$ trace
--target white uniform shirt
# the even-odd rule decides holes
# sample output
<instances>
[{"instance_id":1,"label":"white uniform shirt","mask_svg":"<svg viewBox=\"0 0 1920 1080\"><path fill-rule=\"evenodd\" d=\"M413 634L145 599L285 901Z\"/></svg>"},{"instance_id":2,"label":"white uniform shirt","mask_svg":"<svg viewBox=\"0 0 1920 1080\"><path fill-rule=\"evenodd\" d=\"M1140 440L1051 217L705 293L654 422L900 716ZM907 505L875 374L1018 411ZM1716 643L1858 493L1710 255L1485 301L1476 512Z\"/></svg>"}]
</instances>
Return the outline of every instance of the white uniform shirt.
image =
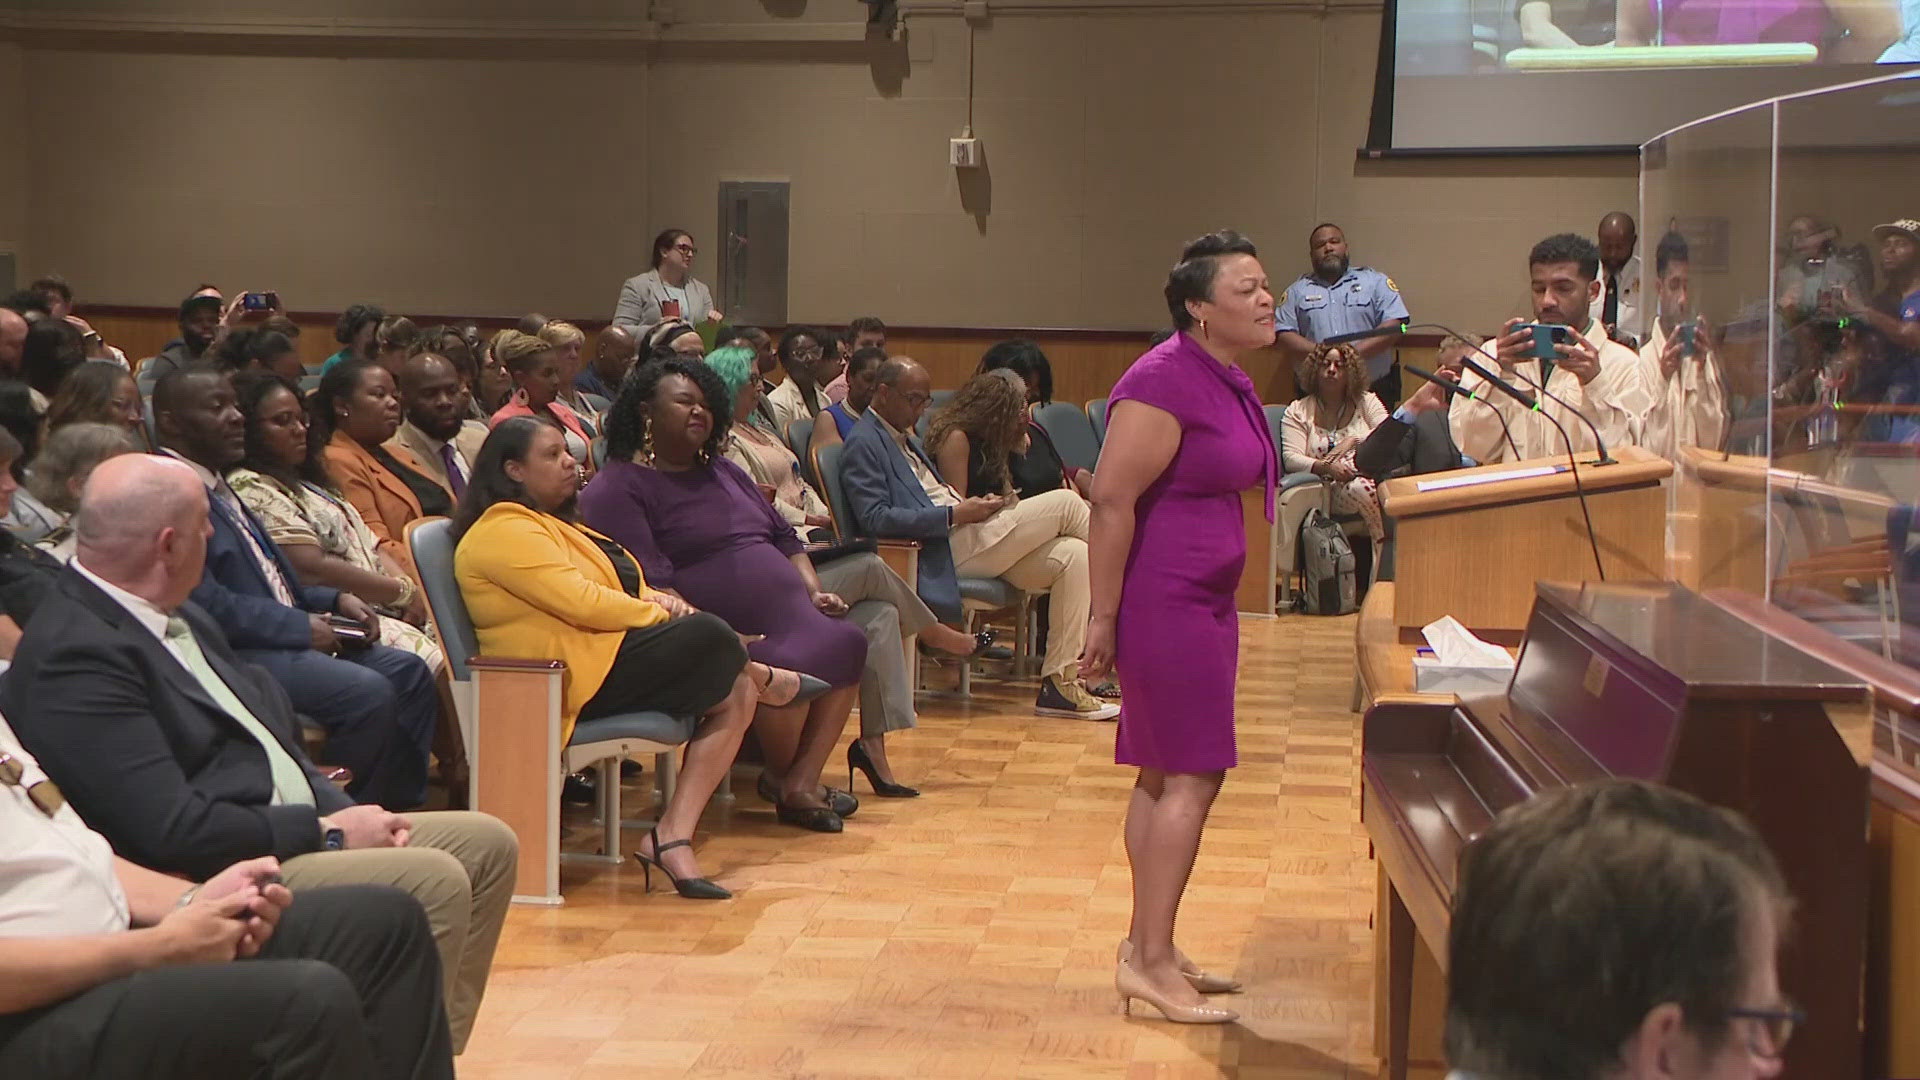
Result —
<instances>
[{"instance_id":1,"label":"white uniform shirt","mask_svg":"<svg viewBox=\"0 0 1920 1080\"><path fill-rule=\"evenodd\" d=\"M26 767L21 786L0 783L0 938L79 936L126 931L130 925L129 903L117 879L112 850L105 839L87 827L70 805L63 804L50 818L30 799L26 788L46 779L46 775L20 745L4 718L0 718L0 754L12 755Z\"/></svg>"}]
</instances>

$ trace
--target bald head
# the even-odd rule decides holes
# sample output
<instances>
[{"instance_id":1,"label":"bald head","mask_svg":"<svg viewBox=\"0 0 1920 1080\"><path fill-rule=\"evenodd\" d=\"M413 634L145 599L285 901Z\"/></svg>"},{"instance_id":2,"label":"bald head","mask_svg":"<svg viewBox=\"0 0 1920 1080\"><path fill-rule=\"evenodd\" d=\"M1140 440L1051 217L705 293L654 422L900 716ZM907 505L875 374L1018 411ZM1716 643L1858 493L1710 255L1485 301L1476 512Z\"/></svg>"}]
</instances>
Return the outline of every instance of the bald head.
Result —
<instances>
[{"instance_id":1,"label":"bald head","mask_svg":"<svg viewBox=\"0 0 1920 1080\"><path fill-rule=\"evenodd\" d=\"M597 338L593 369L609 387L616 387L636 359L638 344L632 332L624 326L611 325L601 331Z\"/></svg>"},{"instance_id":2,"label":"bald head","mask_svg":"<svg viewBox=\"0 0 1920 1080\"><path fill-rule=\"evenodd\" d=\"M435 353L425 352L410 357L401 366L398 382L406 419L430 437L445 442L457 436L463 426L466 404L460 372L451 361Z\"/></svg>"},{"instance_id":3,"label":"bald head","mask_svg":"<svg viewBox=\"0 0 1920 1080\"><path fill-rule=\"evenodd\" d=\"M100 577L167 610L177 607L200 581L209 526L207 492L197 474L180 460L155 455L125 454L103 461L87 479L74 520L78 555L81 563Z\"/></svg>"},{"instance_id":4,"label":"bald head","mask_svg":"<svg viewBox=\"0 0 1920 1080\"><path fill-rule=\"evenodd\" d=\"M1637 239L1637 229L1634 219L1624 211L1614 211L1605 215L1598 225L1596 237L1603 267L1610 273L1617 273L1632 256Z\"/></svg>"},{"instance_id":5,"label":"bald head","mask_svg":"<svg viewBox=\"0 0 1920 1080\"><path fill-rule=\"evenodd\" d=\"M28 323L21 314L9 308L0 308L0 371L11 376L19 372L23 345L28 332Z\"/></svg>"}]
</instances>

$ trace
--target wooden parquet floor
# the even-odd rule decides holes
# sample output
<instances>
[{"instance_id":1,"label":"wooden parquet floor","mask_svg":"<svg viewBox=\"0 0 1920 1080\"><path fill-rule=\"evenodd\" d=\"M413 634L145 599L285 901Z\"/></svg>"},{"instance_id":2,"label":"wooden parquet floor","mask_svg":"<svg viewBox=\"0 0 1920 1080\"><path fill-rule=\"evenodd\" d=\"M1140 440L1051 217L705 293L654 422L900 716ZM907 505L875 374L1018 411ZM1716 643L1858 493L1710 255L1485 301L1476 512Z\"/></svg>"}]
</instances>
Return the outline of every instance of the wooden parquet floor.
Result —
<instances>
[{"instance_id":1,"label":"wooden parquet floor","mask_svg":"<svg viewBox=\"0 0 1920 1080\"><path fill-rule=\"evenodd\" d=\"M977 677L971 703L923 700L920 727L889 741L899 775L923 788L919 800L867 798L843 835L817 835L778 825L744 773L735 777L736 801L710 808L698 840L703 868L737 894L732 901L706 904L643 891L640 865L562 867L568 903L558 910L517 906L510 915L486 1001L459 1073L468 1080L637 1077L866 1078L1225 1078L1253 1080L1371 1076L1371 928L1374 876L1359 815L1359 719L1349 711L1354 619L1294 617L1243 623L1238 733L1241 757L1214 809L1182 915L1179 939L1194 958L1244 980L1248 990L1227 1000L1244 1015L1238 1026L1190 1027L1119 1015L1112 985L1115 946L1127 927L1130 887L1120 828L1132 772L1112 764L1113 725L1031 716L1032 685ZM598 836L580 819L573 838Z\"/></svg>"}]
</instances>

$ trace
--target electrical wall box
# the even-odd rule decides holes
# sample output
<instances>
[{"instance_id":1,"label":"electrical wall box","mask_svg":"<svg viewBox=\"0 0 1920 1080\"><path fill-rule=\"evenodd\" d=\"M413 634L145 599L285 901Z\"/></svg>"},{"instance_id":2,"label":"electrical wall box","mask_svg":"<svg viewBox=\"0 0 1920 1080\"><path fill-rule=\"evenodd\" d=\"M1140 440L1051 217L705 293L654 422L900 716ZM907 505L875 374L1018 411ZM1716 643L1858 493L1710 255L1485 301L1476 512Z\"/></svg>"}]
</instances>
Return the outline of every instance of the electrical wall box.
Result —
<instances>
[{"instance_id":1,"label":"electrical wall box","mask_svg":"<svg viewBox=\"0 0 1920 1080\"><path fill-rule=\"evenodd\" d=\"M978 168L982 162L982 149L978 138L970 137L950 138L949 149L949 159L952 166L958 168Z\"/></svg>"}]
</instances>

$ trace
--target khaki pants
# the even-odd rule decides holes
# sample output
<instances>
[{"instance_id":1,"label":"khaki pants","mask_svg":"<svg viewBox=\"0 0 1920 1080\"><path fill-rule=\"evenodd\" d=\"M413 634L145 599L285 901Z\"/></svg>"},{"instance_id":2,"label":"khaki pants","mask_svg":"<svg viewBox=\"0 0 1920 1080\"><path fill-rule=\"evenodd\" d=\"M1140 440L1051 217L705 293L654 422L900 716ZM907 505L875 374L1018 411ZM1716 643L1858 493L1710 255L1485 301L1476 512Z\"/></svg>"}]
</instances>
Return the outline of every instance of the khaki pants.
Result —
<instances>
[{"instance_id":1,"label":"khaki pants","mask_svg":"<svg viewBox=\"0 0 1920 1080\"><path fill-rule=\"evenodd\" d=\"M511 895L518 855L517 838L501 821L481 812L448 811L406 814L413 827L407 847L308 853L285 861L282 869L286 885L292 890L347 884L389 885L413 895L425 909L442 962L445 1001L454 1053L463 1051L480 1004Z\"/></svg>"},{"instance_id":2,"label":"khaki pants","mask_svg":"<svg viewBox=\"0 0 1920 1080\"><path fill-rule=\"evenodd\" d=\"M996 516L993 523L1003 531L999 538L955 566L958 574L971 577L1000 577L1021 590L1050 594L1049 633L1042 674L1061 683L1077 676L1077 659L1083 647L1090 611L1090 592L1087 541L1091 511L1086 500L1071 489L1060 489L1019 501Z\"/></svg>"}]
</instances>

